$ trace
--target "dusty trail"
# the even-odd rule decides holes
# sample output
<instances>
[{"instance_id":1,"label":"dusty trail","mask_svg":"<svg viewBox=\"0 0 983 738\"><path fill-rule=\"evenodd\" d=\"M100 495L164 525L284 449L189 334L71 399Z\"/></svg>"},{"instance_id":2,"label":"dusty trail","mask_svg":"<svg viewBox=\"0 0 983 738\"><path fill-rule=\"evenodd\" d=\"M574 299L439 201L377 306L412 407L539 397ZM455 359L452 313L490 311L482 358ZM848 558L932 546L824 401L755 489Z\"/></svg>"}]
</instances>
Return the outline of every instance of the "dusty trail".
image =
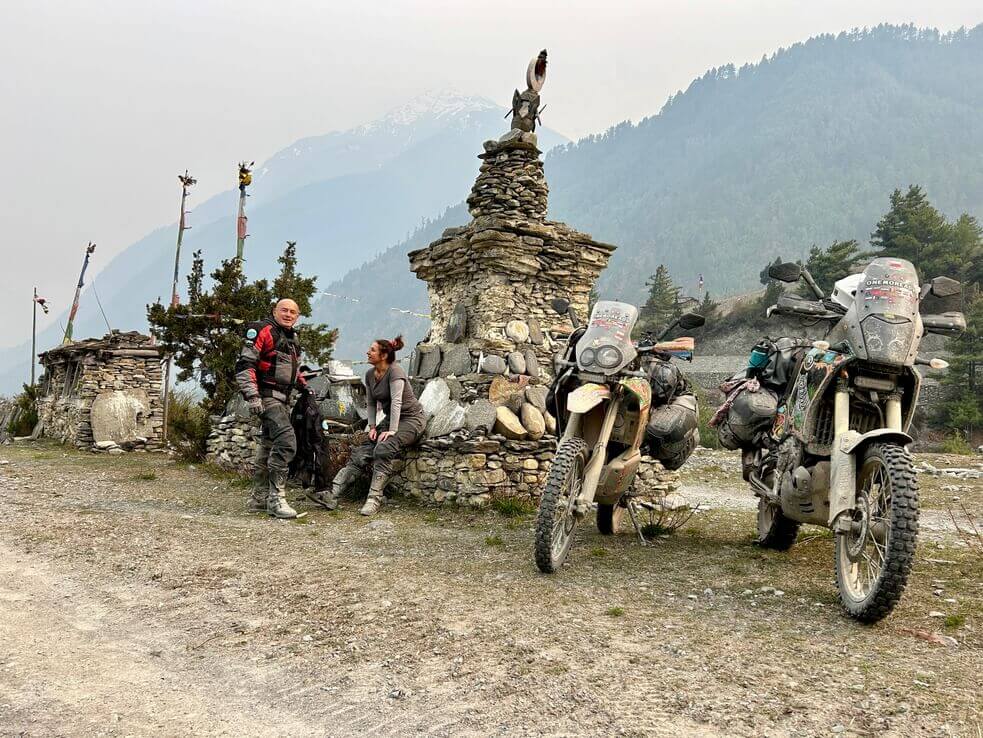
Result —
<instances>
[{"instance_id":1,"label":"dusty trail","mask_svg":"<svg viewBox=\"0 0 983 738\"><path fill-rule=\"evenodd\" d=\"M841 616L832 584L831 541L808 536L787 555L763 551L747 544L753 514L723 501L743 498L722 455L693 468L692 483L726 491L713 509L671 539L644 550L627 536L603 537L585 525L578 532L570 565L556 577L539 576L531 562L531 520L424 508L397 502L371 523L355 515L353 502L336 515L313 511L301 525L242 514L243 492L224 479L153 456L102 457L69 453L52 446L0 447L0 530L0 733L14 735L758 735L976 735L982 714L976 689L983 645L978 634L983 590L980 561L944 530L925 549L909 591L892 618L870 629ZM950 647L926 642L914 633L944 633L953 639ZM963 619L951 629L928 613L938 608ZM963 499L979 499L976 486ZM765 584L784 593L759 592Z\"/></svg>"}]
</instances>

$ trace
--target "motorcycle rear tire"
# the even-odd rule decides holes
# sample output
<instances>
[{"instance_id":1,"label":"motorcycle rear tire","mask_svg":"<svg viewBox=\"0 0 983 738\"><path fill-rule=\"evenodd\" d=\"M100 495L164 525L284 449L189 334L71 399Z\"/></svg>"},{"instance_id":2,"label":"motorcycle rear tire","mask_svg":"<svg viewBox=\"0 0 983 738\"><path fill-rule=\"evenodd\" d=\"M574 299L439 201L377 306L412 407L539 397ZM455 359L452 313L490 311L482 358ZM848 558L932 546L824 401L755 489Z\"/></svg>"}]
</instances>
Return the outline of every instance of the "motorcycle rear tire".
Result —
<instances>
[{"instance_id":1,"label":"motorcycle rear tire","mask_svg":"<svg viewBox=\"0 0 983 738\"><path fill-rule=\"evenodd\" d=\"M551 466L541 497L535 528L535 562L542 573L554 573L563 565L572 543L572 533L578 519L573 515L573 504L581 489L585 469L589 455L589 447L582 438L567 438L560 443Z\"/></svg>"},{"instance_id":2,"label":"motorcycle rear tire","mask_svg":"<svg viewBox=\"0 0 983 738\"><path fill-rule=\"evenodd\" d=\"M873 443L865 449L857 474L858 502L853 521L863 537L858 539L857 532L837 533L835 547L836 574L841 603L850 616L864 623L874 623L888 615L897 604L905 588L915 556L919 514L918 486L911 456L904 447L891 443ZM883 543L879 542L873 526L885 525ZM851 559L851 549L860 548ZM877 499L869 499L872 492Z\"/></svg>"},{"instance_id":3,"label":"motorcycle rear tire","mask_svg":"<svg viewBox=\"0 0 983 738\"><path fill-rule=\"evenodd\" d=\"M758 535L756 540L757 544L765 548L780 551L787 551L795 542L800 525L800 523L785 516L778 505L772 503L761 497L758 502L757 525Z\"/></svg>"},{"instance_id":4,"label":"motorcycle rear tire","mask_svg":"<svg viewBox=\"0 0 983 738\"><path fill-rule=\"evenodd\" d=\"M597 515L596 518L598 531L604 535L616 535L619 531L627 508L619 503L607 504L598 503Z\"/></svg>"}]
</instances>

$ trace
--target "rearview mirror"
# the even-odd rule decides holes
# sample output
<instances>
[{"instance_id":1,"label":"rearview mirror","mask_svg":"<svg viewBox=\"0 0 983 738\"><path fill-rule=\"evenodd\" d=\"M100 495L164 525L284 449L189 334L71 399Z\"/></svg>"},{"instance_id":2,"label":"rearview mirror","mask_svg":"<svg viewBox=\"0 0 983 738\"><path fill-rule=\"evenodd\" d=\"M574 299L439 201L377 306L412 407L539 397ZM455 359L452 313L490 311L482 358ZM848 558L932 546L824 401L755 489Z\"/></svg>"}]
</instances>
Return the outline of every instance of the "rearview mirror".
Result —
<instances>
[{"instance_id":1,"label":"rearview mirror","mask_svg":"<svg viewBox=\"0 0 983 738\"><path fill-rule=\"evenodd\" d=\"M931 294L936 297L947 297L960 294L962 290L962 284L957 280L943 276L939 276L931 280Z\"/></svg>"},{"instance_id":2,"label":"rearview mirror","mask_svg":"<svg viewBox=\"0 0 983 738\"><path fill-rule=\"evenodd\" d=\"M562 298L553 298L550 302L551 306L558 315L566 315L570 306L569 300Z\"/></svg>"},{"instance_id":3,"label":"rearview mirror","mask_svg":"<svg viewBox=\"0 0 983 738\"><path fill-rule=\"evenodd\" d=\"M688 312L681 315L678 321L678 325L684 329L687 330L703 326L705 323L705 317L696 313Z\"/></svg>"},{"instance_id":4,"label":"rearview mirror","mask_svg":"<svg viewBox=\"0 0 983 738\"><path fill-rule=\"evenodd\" d=\"M802 266L793 262L788 262L780 264L768 266L768 276L773 279L784 282L791 283L799 280L802 273Z\"/></svg>"}]
</instances>

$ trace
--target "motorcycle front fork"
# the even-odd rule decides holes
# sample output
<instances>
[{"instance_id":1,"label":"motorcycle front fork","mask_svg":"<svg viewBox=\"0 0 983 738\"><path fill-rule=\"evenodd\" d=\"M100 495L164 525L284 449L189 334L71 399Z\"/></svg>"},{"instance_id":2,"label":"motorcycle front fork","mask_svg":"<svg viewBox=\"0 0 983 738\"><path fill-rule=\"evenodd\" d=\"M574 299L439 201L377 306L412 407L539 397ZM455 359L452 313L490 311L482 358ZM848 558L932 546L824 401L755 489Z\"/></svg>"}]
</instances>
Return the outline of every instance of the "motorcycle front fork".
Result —
<instances>
[{"instance_id":1,"label":"motorcycle front fork","mask_svg":"<svg viewBox=\"0 0 983 738\"><path fill-rule=\"evenodd\" d=\"M579 518L585 517L590 511L606 459L607 446L617 417L620 401L616 396L609 401L599 433L586 466L581 491L574 505L574 514ZM582 437L583 414L575 414L570 417L564 437Z\"/></svg>"},{"instance_id":2,"label":"motorcycle front fork","mask_svg":"<svg viewBox=\"0 0 983 738\"><path fill-rule=\"evenodd\" d=\"M850 430L850 397L847 379L845 375L838 378L834 399L834 436L831 457L830 508L829 523L835 530L846 531L851 527L850 516L841 514L856 507L856 495L857 463L855 450L847 452L843 449L861 434ZM893 393L886 399L884 420L887 430L902 431L901 396Z\"/></svg>"}]
</instances>

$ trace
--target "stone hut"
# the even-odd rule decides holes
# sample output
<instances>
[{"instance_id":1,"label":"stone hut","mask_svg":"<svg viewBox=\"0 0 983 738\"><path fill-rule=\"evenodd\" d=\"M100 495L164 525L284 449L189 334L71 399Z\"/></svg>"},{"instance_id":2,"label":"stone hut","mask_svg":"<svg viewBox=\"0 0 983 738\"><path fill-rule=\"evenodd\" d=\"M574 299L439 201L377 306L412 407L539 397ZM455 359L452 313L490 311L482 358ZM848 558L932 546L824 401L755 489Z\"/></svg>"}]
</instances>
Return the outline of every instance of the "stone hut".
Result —
<instances>
[{"instance_id":1,"label":"stone hut","mask_svg":"<svg viewBox=\"0 0 983 738\"><path fill-rule=\"evenodd\" d=\"M39 355L44 368L38 402L38 413L44 435L83 449L115 452L138 449L159 449L163 446L162 351L150 337L136 332L113 331L102 338L84 340L61 345Z\"/></svg>"}]
</instances>

